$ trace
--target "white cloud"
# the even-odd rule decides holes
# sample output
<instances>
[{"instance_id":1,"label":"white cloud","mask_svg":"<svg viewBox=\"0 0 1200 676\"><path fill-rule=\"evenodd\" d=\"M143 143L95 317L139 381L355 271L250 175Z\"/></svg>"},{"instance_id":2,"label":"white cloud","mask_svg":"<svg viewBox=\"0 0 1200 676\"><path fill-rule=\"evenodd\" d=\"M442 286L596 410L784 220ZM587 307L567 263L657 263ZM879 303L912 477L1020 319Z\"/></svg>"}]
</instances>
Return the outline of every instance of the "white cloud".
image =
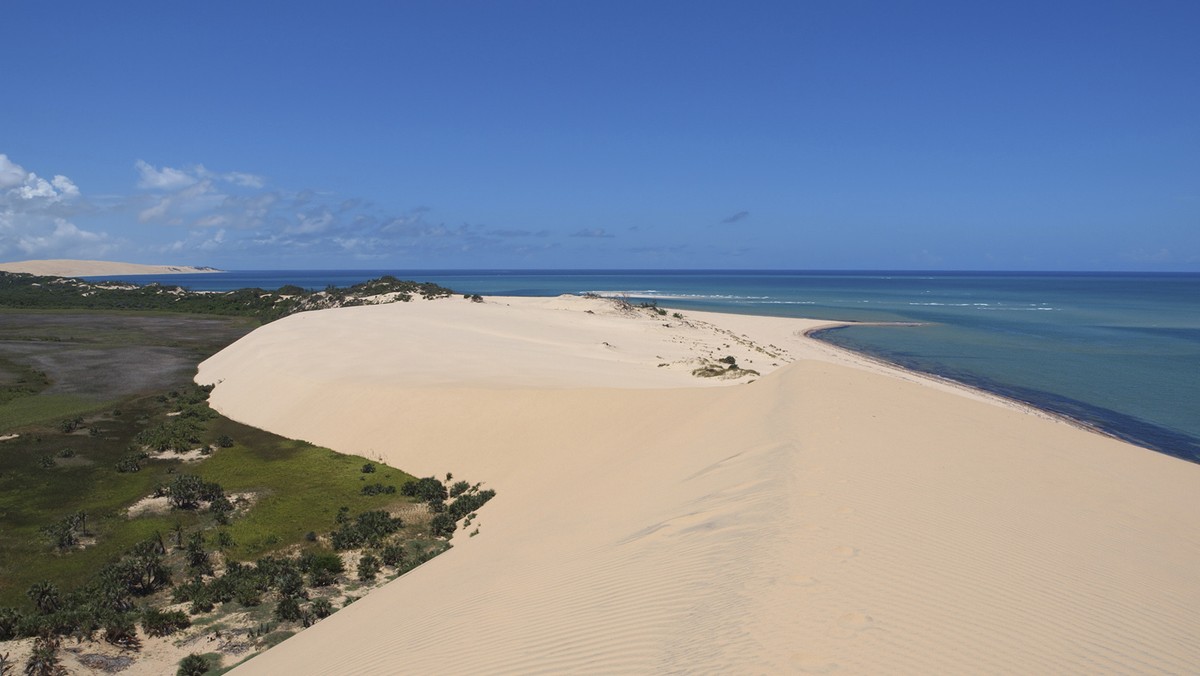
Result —
<instances>
[{"instance_id":1,"label":"white cloud","mask_svg":"<svg viewBox=\"0 0 1200 676\"><path fill-rule=\"evenodd\" d=\"M137 186L155 193L129 199L129 206L137 209L138 222L208 228L230 225L239 228L255 227L261 223L270 207L279 197L272 193L254 194L265 186L263 177L243 172L215 172L200 164L184 168L167 167L157 168L141 159L134 163L139 175Z\"/></svg>"},{"instance_id":2,"label":"white cloud","mask_svg":"<svg viewBox=\"0 0 1200 676\"><path fill-rule=\"evenodd\" d=\"M174 190L192 185L197 182L196 178L181 170L164 166L160 171L146 162L139 159L134 163L139 175L138 187L143 189Z\"/></svg>"},{"instance_id":3,"label":"white cloud","mask_svg":"<svg viewBox=\"0 0 1200 676\"><path fill-rule=\"evenodd\" d=\"M211 214L200 218L193 222L193 226L203 228L208 228L224 226L229 224L229 217L221 214Z\"/></svg>"},{"instance_id":4,"label":"white cloud","mask_svg":"<svg viewBox=\"0 0 1200 676\"><path fill-rule=\"evenodd\" d=\"M80 192L78 188L68 177L61 175L55 175L51 183L59 192L64 198L69 199L80 196Z\"/></svg>"},{"instance_id":5,"label":"white cloud","mask_svg":"<svg viewBox=\"0 0 1200 676\"><path fill-rule=\"evenodd\" d=\"M42 198L49 200L55 199L57 193L51 184L30 171L23 185L17 187L13 192L18 197L25 200L34 200Z\"/></svg>"},{"instance_id":6,"label":"white cloud","mask_svg":"<svg viewBox=\"0 0 1200 676\"><path fill-rule=\"evenodd\" d=\"M20 166L12 162L6 154L0 154L0 189L8 189L20 185L24 182L26 174L25 170Z\"/></svg>"},{"instance_id":7,"label":"white cloud","mask_svg":"<svg viewBox=\"0 0 1200 676\"><path fill-rule=\"evenodd\" d=\"M99 257L110 251L113 245L107 234L81 229L65 218L81 208L80 204L73 204L80 196L80 189L68 177L58 174L48 181L11 160L7 155L0 154L0 256L45 257Z\"/></svg>"},{"instance_id":8,"label":"white cloud","mask_svg":"<svg viewBox=\"0 0 1200 676\"><path fill-rule=\"evenodd\" d=\"M197 247L202 250L209 251L218 249L225 241L226 230L220 228L212 237L200 243Z\"/></svg>"},{"instance_id":9,"label":"white cloud","mask_svg":"<svg viewBox=\"0 0 1200 676\"><path fill-rule=\"evenodd\" d=\"M140 176L138 187L146 189L177 190L204 180L224 182L242 187L260 189L265 186L265 180L260 176L243 172L213 172L201 164L186 168L174 168L164 166L161 170L140 159L134 162Z\"/></svg>"},{"instance_id":10,"label":"white cloud","mask_svg":"<svg viewBox=\"0 0 1200 676\"><path fill-rule=\"evenodd\" d=\"M237 172L229 172L221 177L225 180L239 186L251 188L260 189L265 186L265 180L261 177L255 175Z\"/></svg>"},{"instance_id":11,"label":"white cloud","mask_svg":"<svg viewBox=\"0 0 1200 676\"><path fill-rule=\"evenodd\" d=\"M287 232L294 234L312 234L326 231L336 221L332 212L326 208L321 207L307 212L296 213L296 224L288 228Z\"/></svg>"},{"instance_id":12,"label":"white cloud","mask_svg":"<svg viewBox=\"0 0 1200 676\"><path fill-rule=\"evenodd\" d=\"M165 194L160 197L154 197L154 203L139 210L138 221L144 223L158 222L171 225L179 225L197 214L204 214L220 207L229 197L215 189L213 182L209 180L201 180L176 191Z\"/></svg>"},{"instance_id":13,"label":"white cloud","mask_svg":"<svg viewBox=\"0 0 1200 676\"><path fill-rule=\"evenodd\" d=\"M453 255L457 252L516 248L520 239L546 236L548 232L465 224L452 225L426 220L428 208L416 208L407 213L389 213L370 202L319 190L288 191L268 190L263 177L243 172L215 172L200 164L177 167L153 165L143 159L136 160L130 188L124 195L83 196L77 184L65 175L48 173L53 179L44 179L0 154L0 261L10 256L95 258L134 253L230 257L251 260L260 253L293 258L340 252L361 259L401 256L416 260L429 255ZM576 237L613 237L603 229L581 229ZM119 238L105 232L109 221L130 231Z\"/></svg>"},{"instance_id":14,"label":"white cloud","mask_svg":"<svg viewBox=\"0 0 1200 676\"><path fill-rule=\"evenodd\" d=\"M73 199L81 195L78 188L68 177L61 175L55 175L52 181L48 181L10 160L6 154L0 154L0 191L0 201L10 203L14 200L35 201L45 204Z\"/></svg>"},{"instance_id":15,"label":"white cloud","mask_svg":"<svg viewBox=\"0 0 1200 676\"><path fill-rule=\"evenodd\" d=\"M59 218L54 220L54 229L48 232L36 233L30 232L20 235L15 243L15 247L26 257L65 256L93 259L102 258L114 248L106 234L83 230L64 219Z\"/></svg>"},{"instance_id":16,"label":"white cloud","mask_svg":"<svg viewBox=\"0 0 1200 676\"><path fill-rule=\"evenodd\" d=\"M167 214L172 202L171 197L164 197L152 206L140 211L138 215L139 222L146 223L163 219Z\"/></svg>"}]
</instances>

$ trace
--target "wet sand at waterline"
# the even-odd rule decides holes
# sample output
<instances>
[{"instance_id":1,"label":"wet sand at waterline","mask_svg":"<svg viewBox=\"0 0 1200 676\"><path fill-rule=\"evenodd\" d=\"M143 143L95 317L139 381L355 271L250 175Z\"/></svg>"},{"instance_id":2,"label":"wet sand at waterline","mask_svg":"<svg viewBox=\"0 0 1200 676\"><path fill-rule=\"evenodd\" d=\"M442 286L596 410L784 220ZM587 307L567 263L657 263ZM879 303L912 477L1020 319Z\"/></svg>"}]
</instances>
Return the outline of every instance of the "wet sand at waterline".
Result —
<instances>
[{"instance_id":1,"label":"wet sand at waterline","mask_svg":"<svg viewBox=\"0 0 1200 676\"><path fill-rule=\"evenodd\" d=\"M498 491L452 550L243 665L234 673L655 673L667 671L754 673L1182 673L1200 671L1200 583L1200 512L1194 509L1200 466L1117 441L992 396L882 365L804 337L803 333L827 322L686 312L682 319L645 310L621 312L608 301L582 298L490 298L482 304L456 299L305 312L262 327L202 364L197 381L217 384L211 405L234 419L341 451L377 457L416 475L456 473ZM698 379L691 372L727 356L761 375Z\"/></svg>"}]
</instances>

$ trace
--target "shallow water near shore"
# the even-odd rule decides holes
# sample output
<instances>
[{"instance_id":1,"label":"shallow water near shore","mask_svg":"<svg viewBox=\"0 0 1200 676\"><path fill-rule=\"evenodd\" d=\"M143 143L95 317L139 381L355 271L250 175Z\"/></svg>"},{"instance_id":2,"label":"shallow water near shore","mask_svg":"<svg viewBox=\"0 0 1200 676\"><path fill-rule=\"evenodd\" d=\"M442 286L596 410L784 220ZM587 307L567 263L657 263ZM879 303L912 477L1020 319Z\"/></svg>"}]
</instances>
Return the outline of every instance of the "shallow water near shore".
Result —
<instances>
[{"instance_id":1,"label":"shallow water near shore","mask_svg":"<svg viewBox=\"0 0 1200 676\"><path fill-rule=\"evenodd\" d=\"M247 287L274 288L287 284L313 289L354 284L383 274L438 283L462 292L489 295L546 296L592 292L685 309L876 322L910 322L917 326L856 326L822 333L825 341L993 391L1075 419L1136 444L1193 461L1200 461L1200 273L1017 273L713 271L582 271L312 270L306 271L245 271L200 275L140 276L126 279L218 291Z\"/></svg>"}]
</instances>

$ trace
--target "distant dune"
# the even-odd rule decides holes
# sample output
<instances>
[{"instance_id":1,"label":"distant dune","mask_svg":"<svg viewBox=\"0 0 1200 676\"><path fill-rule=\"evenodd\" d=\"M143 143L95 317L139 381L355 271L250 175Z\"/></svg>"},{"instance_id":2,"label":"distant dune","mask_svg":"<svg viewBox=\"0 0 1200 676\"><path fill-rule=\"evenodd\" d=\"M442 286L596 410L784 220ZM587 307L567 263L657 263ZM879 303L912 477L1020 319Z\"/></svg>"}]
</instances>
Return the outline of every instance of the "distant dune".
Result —
<instances>
[{"instance_id":1,"label":"distant dune","mask_svg":"<svg viewBox=\"0 0 1200 676\"><path fill-rule=\"evenodd\" d=\"M78 277L83 276L139 275L184 274L218 272L222 271L208 267L181 266L169 265L149 265L119 262L88 260L58 259L32 260L0 263L0 272L26 273L43 276Z\"/></svg>"},{"instance_id":2,"label":"distant dune","mask_svg":"<svg viewBox=\"0 0 1200 676\"><path fill-rule=\"evenodd\" d=\"M197 380L216 384L213 406L238 420L339 450L377 457L419 475L454 473L496 488L498 494L454 540L453 549L240 667L236 674L827 673L882 674L1040 673L1200 673L1200 509L1200 466L1126 444L990 396L875 363L804 337L817 321L684 312L620 311L602 300L493 298L482 303L448 300L305 312L264 326L202 364ZM697 379L693 369L719 370L731 361L762 374Z\"/></svg>"}]
</instances>

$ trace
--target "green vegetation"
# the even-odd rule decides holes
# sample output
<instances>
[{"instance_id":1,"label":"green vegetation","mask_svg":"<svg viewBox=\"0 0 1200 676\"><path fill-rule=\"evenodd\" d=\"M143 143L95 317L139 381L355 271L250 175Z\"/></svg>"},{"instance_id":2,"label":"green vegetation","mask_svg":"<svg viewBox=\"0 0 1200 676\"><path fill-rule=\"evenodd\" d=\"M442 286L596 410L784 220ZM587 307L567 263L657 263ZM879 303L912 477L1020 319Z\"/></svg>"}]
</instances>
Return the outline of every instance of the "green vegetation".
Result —
<instances>
[{"instance_id":1,"label":"green vegetation","mask_svg":"<svg viewBox=\"0 0 1200 676\"><path fill-rule=\"evenodd\" d=\"M129 650L138 650L137 625L152 637L221 626L226 613L250 610L259 628L238 633L247 648L259 650L332 613L347 586L391 579L445 550L456 522L494 494L460 481L449 490L436 478L416 479L387 465L284 438L225 419L207 406L208 389L190 383L197 362L239 337L283 305L264 313L245 307L248 318L214 318L164 312L0 311L0 436L10 435L0 449L0 640L36 635L35 669L58 670L58 637L100 638ZM360 293L399 293L396 281L363 284ZM191 655L180 665L203 673L219 661ZM41 297L39 307L70 307L67 293ZM0 289L0 299L14 287L28 301L42 288L29 283ZM89 292L114 304L119 290ZM234 314L232 294L217 311ZM65 288L82 283L61 280L44 282ZM134 293L138 303L163 291ZM185 603L187 610L165 609L170 603ZM350 298L327 290L323 298ZM124 307L148 308L130 301Z\"/></svg>"},{"instance_id":2,"label":"green vegetation","mask_svg":"<svg viewBox=\"0 0 1200 676\"><path fill-rule=\"evenodd\" d=\"M133 430L139 418L152 430L180 405L195 407L196 388L163 403L151 396L127 404L123 424L102 417L84 421L105 431L99 438L49 427L7 442L0 457L0 555L0 604L18 604L22 591L44 578L66 589L83 585L89 574L155 533L190 532L222 525L225 556L234 560L250 560L292 545L307 543L306 533L326 530L341 506L361 514L344 528L344 550L392 533L382 515L412 500L394 491L363 491L359 476L365 459L341 454L251 428L214 414L200 426L196 442L211 446L223 434L240 439L239 445L191 462L182 461L175 452L148 454L133 440L146 438ZM70 440L76 456L47 471L38 464L41 449L62 447ZM400 471L379 464L375 476L401 485L412 478ZM124 514L132 504L158 494L161 504L131 517ZM141 471L117 471L134 458L140 458Z\"/></svg>"},{"instance_id":3,"label":"green vegetation","mask_svg":"<svg viewBox=\"0 0 1200 676\"><path fill-rule=\"evenodd\" d=\"M210 663L203 655L192 653L185 657L180 663L177 672L177 676L203 676L210 668Z\"/></svg>"},{"instance_id":4,"label":"green vegetation","mask_svg":"<svg viewBox=\"0 0 1200 676\"><path fill-rule=\"evenodd\" d=\"M374 297L388 295L390 299L405 302L418 295L427 298L449 297L453 291L435 284L403 281L391 276L386 276L346 288L330 287L322 291L310 292L295 286L287 286L275 291L254 288L225 292L191 292L180 287L155 284L136 286L120 282L86 282L75 279L0 272L0 307L23 309L66 309L155 311L252 317L265 323L299 311L366 304Z\"/></svg>"},{"instance_id":5,"label":"green vegetation","mask_svg":"<svg viewBox=\"0 0 1200 676\"><path fill-rule=\"evenodd\" d=\"M26 396L0 406L0 433L50 418L71 416L93 410L97 406L94 401L81 396L66 394L53 395L43 394L39 396Z\"/></svg>"}]
</instances>

